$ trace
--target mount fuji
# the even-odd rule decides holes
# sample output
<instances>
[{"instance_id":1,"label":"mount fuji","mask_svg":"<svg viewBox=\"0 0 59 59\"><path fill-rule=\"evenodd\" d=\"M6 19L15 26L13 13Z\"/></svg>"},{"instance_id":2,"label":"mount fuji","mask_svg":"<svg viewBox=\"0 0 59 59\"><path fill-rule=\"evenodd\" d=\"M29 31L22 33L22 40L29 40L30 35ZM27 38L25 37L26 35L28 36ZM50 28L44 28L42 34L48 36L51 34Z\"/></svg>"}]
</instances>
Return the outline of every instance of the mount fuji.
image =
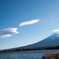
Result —
<instances>
[{"instance_id":1,"label":"mount fuji","mask_svg":"<svg viewBox=\"0 0 59 59\"><path fill-rule=\"evenodd\" d=\"M41 41L34 44L29 45L17 48L18 49L27 49L38 48L51 47L55 47L59 46L59 34L57 33L55 33L53 34Z\"/></svg>"},{"instance_id":2,"label":"mount fuji","mask_svg":"<svg viewBox=\"0 0 59 59\"><path fill-rule=\"evenodd\" d=\"M41 41L38 42L33 44L21 47L14 48L10 49L2 50L5 51L17 51L29 49L35 49L40 48L38 49L42 48L45 49L43 48L47 48L51 47L49 48L54 47L59 47L59 34L57 33L55 33L46 38Z\"/></svg>"}]
</instances>

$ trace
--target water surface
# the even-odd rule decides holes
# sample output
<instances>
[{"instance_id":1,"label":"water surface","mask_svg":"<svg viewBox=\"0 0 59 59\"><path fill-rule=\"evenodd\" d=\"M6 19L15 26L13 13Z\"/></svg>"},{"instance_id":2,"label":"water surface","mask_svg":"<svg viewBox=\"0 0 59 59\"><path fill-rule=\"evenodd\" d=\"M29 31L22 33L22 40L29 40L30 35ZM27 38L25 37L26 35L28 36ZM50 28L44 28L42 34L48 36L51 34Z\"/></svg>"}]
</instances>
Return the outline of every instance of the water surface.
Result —
<instances>
[{"instance_id":1,"label":"water surface","mask_svg":"<svg viewBox=\"0 0 59 59\"><path fill-rule=\"evenodd\" d=\"M22 52L18 51L20 52L16 52L4 53L0 53L0 59L41 59L44 53L49 52L47 51L54 52L59 52L59 50L38 50L34 51L24 51Z\"/></svg>"}]
</instances>

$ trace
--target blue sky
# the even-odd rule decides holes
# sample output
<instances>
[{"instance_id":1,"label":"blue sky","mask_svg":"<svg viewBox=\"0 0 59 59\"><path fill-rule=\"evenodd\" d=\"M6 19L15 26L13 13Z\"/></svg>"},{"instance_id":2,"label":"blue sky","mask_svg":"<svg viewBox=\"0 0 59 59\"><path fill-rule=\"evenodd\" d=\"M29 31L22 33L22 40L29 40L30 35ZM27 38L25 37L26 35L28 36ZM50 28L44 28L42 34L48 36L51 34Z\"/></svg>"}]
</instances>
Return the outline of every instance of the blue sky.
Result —
<instances>
[{"instance_id":1,"label":"blue sky","mask_svg":"<svg viewBox=\"0 0 59 59\"><path fill-rule=\"evenodd\" d=\"M58 33L59 29L59 0L0 0L0 49L5 49L10 48L23 46L38 42L39 41L40 41L52 34L57 31ZM33 24L22 26L18 26L22 23L27 22L35 20L37 20L38 19L39 21ZM6 37L3 37L2 39L1 34L2 36L1 32L4 34L6 34ZM12 28L14 29L11 29Z\"/></svg>"}]
</instances>

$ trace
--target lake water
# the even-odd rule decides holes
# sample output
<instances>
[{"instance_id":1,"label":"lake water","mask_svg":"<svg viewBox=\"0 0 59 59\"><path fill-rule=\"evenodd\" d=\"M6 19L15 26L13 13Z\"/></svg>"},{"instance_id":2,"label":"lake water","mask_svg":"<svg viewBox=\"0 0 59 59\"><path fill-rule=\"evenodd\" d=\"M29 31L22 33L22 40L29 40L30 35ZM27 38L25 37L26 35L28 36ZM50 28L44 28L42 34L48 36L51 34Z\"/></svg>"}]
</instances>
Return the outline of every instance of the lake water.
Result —
<instances>
[{"instance_id":1,"label":"lake water","mask_svg":"<svg viewBox=\"0 0 59 59\"><path fill-rule=\"evenodd\" d=\"M0 53L0 59L41 59L44 53L49 52L47 51L54 52L59 52L59 48L58 50L42 50L30 51L24 51L22 52L18 51L20 52L16 52L4 53Z\"/></svg>"}]
</instances>

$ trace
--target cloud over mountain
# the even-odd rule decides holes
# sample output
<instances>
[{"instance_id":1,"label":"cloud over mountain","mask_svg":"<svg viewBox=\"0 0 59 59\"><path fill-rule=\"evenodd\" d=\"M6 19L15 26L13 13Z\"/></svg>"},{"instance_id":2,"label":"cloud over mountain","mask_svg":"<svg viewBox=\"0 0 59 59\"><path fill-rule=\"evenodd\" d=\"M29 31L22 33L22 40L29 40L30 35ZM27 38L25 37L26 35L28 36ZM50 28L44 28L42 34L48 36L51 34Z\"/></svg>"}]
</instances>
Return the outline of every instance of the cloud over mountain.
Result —
<instances>
[{"instance_id":1,"label":"cloud over mountain","mask_svg":"<svg viewBox=\"0 0 59 59\"><path fill-rule=\"evenodd\" d=\"M59 29L55 29L55 30L52 31L54 32L59 32Z\"/></svg>"},{"instance_id":2,"label":"cloud over mountain","mask_svg":"<svg viewBox=\"0 0 59 59\"><path fill-rule=\"evenodd\" d=\"M18 34L17 29L18 28L5 28L7 29L0 30L0 38L4 38L12 36L10 35L12 34Z\"/></svg>"},{"instance_id":3,"label":"cloud over mountain","mask_svg":"<svg viewBox=\"0 0 59 59\"><path fill-rule=\"evenodd\" d=\"M22 26L33 24L34 24L38 22L39 22L40 19L34 19L34 20L23 22L19 24L20 28Z\"/></svg>"}]
</instances>

